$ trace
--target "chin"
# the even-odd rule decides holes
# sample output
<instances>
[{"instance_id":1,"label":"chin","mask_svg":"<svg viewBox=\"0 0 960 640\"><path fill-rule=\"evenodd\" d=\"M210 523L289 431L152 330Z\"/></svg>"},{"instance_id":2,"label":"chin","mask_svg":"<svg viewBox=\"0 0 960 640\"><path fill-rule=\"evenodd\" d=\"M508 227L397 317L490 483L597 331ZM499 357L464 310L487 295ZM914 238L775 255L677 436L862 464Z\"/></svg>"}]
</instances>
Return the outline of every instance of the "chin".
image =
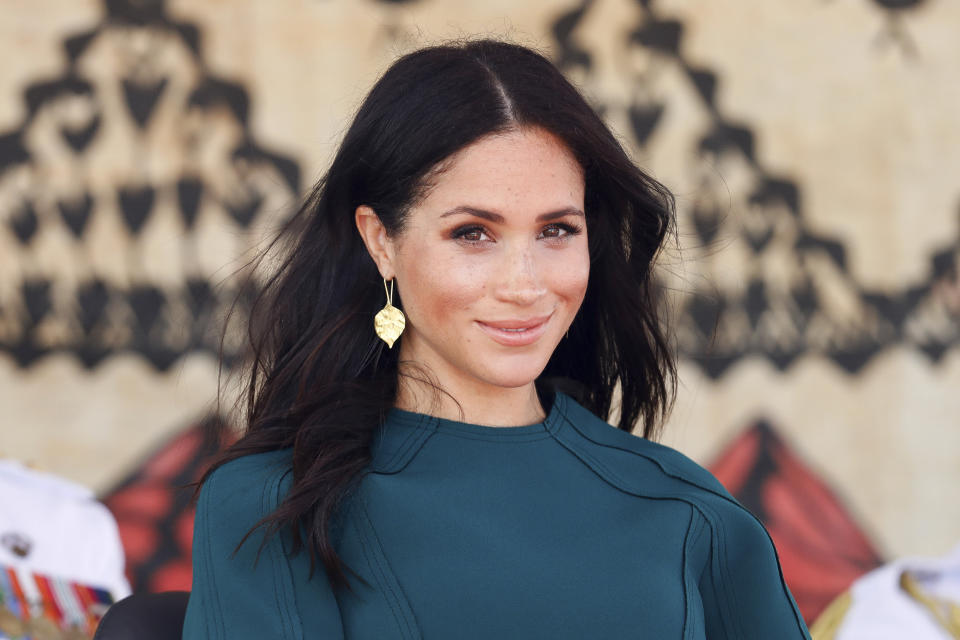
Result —
<instances>
[{"instance_id":1,"label":"chin","mask_svg":"<svg viewBox=\"0 0 960 640\"><path fill-rule=\"evenodd\" d=\"M480 377L490 384L507 388L518 388L529 384L539 377L546 365L547 360L540 358L532 358L526 362L510 362L498 363L487 368L485 374Z\"/></svg>"}]
</instances>

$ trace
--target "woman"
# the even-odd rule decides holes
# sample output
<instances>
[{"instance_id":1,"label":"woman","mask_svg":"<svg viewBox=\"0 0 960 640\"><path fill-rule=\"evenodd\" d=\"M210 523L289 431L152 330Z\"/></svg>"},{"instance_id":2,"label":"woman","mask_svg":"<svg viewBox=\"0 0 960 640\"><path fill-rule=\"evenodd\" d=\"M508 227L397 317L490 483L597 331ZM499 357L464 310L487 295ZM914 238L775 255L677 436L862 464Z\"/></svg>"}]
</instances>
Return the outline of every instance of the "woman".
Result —
<instances>
[{"instance_id":1,"label":"woman","mask_svg":"<svg viewBox=\"0 0 960 640\"><path fill-rule=\"evenodd\" d=\"M485 40L418 50L398 60L375 85L360 108L327 173L282 236L288 242L278 270L268 279L251 317L252 363L246 394L248 429L205 478L199 497L194 542L194 580L183 638L809 638L780 572L775 551L765 529L702 468L672 449L651 442L672 398L676 370L658 320L651 265L674 222L670 192L638 169L588 104L547 59L525 47ZM616 428L606 422L617 387L621 397ZM630 433L639 420L644 438Z\"/></svg>"}]
</instances>

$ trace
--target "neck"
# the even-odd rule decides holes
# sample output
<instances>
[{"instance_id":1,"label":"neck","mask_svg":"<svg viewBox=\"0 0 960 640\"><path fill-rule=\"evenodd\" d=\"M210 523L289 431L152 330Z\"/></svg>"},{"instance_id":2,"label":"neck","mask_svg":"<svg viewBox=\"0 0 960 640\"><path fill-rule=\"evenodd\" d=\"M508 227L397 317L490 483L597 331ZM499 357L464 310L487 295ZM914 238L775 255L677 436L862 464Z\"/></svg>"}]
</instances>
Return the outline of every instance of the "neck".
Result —
<instances>
[{"instance_id":1,"label":"neck","mask_svg":"<svg viewBox=\"0 0 960 640\"><path fill-rule=\"evenodd\" d=\"M411 373L413 377L400 375L395 407L446 419L490 426L522 426L544 421L546 414L540 402L533 381L521 387L512 388L498 387L484 384L460 385L456 389L447 384L442 391L437 391L427 383L422 381L419 373Z\"/></svg>"}]
</instances>

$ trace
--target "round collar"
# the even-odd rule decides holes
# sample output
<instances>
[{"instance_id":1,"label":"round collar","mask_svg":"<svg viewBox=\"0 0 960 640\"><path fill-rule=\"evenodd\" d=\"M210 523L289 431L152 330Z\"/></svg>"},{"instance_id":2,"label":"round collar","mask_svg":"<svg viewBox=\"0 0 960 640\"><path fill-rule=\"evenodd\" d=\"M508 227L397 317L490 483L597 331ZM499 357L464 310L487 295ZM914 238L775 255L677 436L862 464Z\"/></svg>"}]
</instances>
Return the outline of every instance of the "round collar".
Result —
<instances>
[{"instance_id":1,"label":"round collar","mask_svg":"<svg viewBox=\"0 0 960 640\"><path fill-rule=\"evenodd\" d=\"M515 426L492 426L455 420L392 407L387 413L386 424L425 429L429 431L492 440L512 440L531 436L542 437L554 430L568 397L561 392L553 392L553 400L543 421L531 424Z\"/></svg>"},{"instance_id":2,"label":"round collar","mask_svg":"<svg viewBox=\"0 0 960 640\"><path fill-rule=\"evenodd\" d=\"M561 391L555 391L545 420L533 424L514 426L493 426L447 419L422 413L395 408L388 410L385 422L376 430L371 449L373 470L380 473L394 473L401 470L432 435L443 435L475 440L482 440L503 443L513 443L528 442L552 437L563 425L566 410L572 399Z\"/></svg>"}]
</instances>

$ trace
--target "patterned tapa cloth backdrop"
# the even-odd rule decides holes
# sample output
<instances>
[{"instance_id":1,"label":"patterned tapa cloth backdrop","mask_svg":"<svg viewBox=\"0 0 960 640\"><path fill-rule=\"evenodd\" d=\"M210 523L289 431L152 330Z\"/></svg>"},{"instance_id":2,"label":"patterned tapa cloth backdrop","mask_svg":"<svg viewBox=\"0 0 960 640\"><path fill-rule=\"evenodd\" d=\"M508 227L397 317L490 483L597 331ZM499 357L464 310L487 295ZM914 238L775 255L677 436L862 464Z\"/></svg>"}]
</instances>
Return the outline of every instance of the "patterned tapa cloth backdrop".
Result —
<instances>
[{"instance_id":1,"label":"patterned tapa cloth backdrop","mask_svg":"<svg viewBox=\"0 0 960 640\"><path fill-rule=\"evenodd\" d=\"M711 467L770 528L807 617L884 556L945 551L960 535L960 506L948 496L960 478L958 414L960 288L957 278L960 133L955 75L960 6L919 0L900 2L701 3L690 0L612 0L468 3L281 0L271 3L153 2L47 0L8 9L0 46L17 54L0 61L0 397L7 408L1 448L99 487L122 522L136 589L185 585L189 506L168 488L195 476L204 457L183 425L202 421L216 387L216 325L238 292L232 274L296 199L304 174L319 176L361 95L393 57L419 44L477 32L501 35L542 48L582 88L637 161L677 192L681 251L667 250L659 267L682 361L682 385L665 441ZM183 461L179 471L156 475L148 459ZM227 362L237 353L228 333Z\"/></svg>"},{"instance_id":2,"label":"patterned tapa cloth backdrop","mask_svg":"<svg viewBox=\"0 0 960 640\"><path fill-rule=\"evenodd\" d=\"M24 369L46 355L69 353L89 368L118 353L134 351L161 372L187 352L217 351L216 317L232 289L217 290L213 276L246 248L243 234L263 211L278 212L299 188L299 167L292 159L270 152L258 144L249 128L249 95L242 85L217 76L203 64L198 26L169 19L160 3L130 3L108 0L104 20L88 30L69 35L60 43L65 53L65 66L55 77L37 79L22 90L27 115L19 126L0 137L0 196L4 211L4 295L0 321L3 351ZM228 343L227 358L236 355Z\"/></svg>"}]
</instances>

